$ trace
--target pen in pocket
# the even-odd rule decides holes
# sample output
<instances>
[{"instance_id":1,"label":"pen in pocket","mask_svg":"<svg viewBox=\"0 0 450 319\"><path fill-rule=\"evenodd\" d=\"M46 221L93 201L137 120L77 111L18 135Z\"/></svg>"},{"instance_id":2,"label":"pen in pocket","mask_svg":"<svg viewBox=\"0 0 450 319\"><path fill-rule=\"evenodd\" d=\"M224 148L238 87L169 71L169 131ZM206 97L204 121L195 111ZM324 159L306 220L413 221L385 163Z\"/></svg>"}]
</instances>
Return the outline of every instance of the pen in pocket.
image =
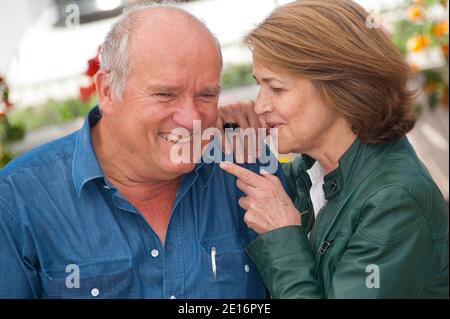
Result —
<instances>
[{"instance_id":1,"label":"pen in pocket","mask_svg":"<svg viewBox=\"0 0 450 319\"><path fill-rule=\"evenodd\" d=\"M211 263L213 275L215 279L217 278L217 274L216 261L216 249L217 248L213 247L211 249Z\"/></svg>"}]
</instances>

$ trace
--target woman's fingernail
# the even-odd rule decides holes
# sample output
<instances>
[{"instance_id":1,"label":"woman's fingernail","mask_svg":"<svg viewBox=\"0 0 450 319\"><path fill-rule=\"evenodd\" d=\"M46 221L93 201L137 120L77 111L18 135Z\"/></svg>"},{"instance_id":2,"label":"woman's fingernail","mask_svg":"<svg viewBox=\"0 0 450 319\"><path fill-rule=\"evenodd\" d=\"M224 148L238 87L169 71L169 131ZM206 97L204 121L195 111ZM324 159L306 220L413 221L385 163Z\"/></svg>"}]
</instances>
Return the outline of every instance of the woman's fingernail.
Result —
<instances>
[{"instance_id":1,"label":"woman's fingernail","mask_svg":"<svg viewBox=\"0 0 450 319\"><path fill-rule=\"evenodd\" d=\"M220 168L226 168L227 165L231 163L227 161L224 161L219 163Z\"/></svg>"},{"instance_id":2,"label":"woman's fingernail","mask_svg":"<svg viewBox=\"0 0 450 319\"><path fill-rule=\"evenodd\" d=\"M260 174L269 175L270 175L270 173L263 169L260 169Z\"/></svg>"}]
</instances>

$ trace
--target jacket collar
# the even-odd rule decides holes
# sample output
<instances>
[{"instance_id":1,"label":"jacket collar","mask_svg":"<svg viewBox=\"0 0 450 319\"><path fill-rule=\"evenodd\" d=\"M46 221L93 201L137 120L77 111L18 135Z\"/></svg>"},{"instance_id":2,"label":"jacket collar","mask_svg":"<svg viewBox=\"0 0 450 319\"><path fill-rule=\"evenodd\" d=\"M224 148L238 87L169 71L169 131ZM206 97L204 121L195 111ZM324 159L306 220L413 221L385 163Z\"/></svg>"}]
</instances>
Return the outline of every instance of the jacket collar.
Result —
<instances>
[{"instance_id":1,"label":"jacket collar","mask_svg":"<svg viewBox=\"0 0 450 319\"><path fill-rule=\"evenodd\" d=\"M374 145L364 144L358 137L338 161L339 165L336 169L328 174L324 178L324 183L323 187L326 199L328 200L342 193L347 194L346 190L350 190L364 180L373 170L377 168L377 165L368 165L369 162L378 161L383 158L382 153L396 143L404 143L406 140L406 136L395 142L388 144L382 144ZM314 164L315 160L307 155L303 155L303 170L306 170Z\"/></svg>"}]
</instances>

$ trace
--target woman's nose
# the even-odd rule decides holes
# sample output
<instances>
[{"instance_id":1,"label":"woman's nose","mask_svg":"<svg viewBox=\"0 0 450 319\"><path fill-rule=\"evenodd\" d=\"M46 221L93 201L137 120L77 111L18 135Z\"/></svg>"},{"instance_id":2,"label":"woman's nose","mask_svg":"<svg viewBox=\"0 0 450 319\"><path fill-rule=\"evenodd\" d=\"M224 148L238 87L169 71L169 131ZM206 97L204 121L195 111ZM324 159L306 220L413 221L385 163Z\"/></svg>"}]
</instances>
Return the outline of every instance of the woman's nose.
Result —
<instances>
[{"instance_id":1,"label":"woman's nose","mask_svg":"<svg viewBox=\"0 0 450 319\"><path fill-rule=\"evenodd\" d=\"M261 89L258 94L257 98L255 102L254 108L254 112L258 115L263 115L264 113L271 112L273 109L272 103L271 103L270 99L266 98Z\"/></svg>"}]
</instances>

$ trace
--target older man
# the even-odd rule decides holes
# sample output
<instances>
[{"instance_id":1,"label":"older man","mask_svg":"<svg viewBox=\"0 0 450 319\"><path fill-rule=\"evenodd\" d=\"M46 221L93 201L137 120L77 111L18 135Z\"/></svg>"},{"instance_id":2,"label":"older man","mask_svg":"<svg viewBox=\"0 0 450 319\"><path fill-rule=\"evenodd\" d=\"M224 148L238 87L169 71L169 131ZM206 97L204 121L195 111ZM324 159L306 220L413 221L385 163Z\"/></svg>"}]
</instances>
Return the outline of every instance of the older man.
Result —
<instances>
[{"instance_id":1,"label":"older man","mask_svg":"<svg viewBox=\"0 0 450 319\"><path fill-rule=\"evenodd\" d=\"M204 129L216 124L221 62L220 49L216 40L200 21L180 9L164 6L134 8L123 15L108 34L101 52L101 68L96 78L99 105L90 112L82 129L68 136L43 146L17 159L0 172L0 297L51 298L265 298L265 290L253 264L244 251L245 245L256 236L243 222L243 212L238 205L238 198L243 195L236 187L235 179L220 170L215 163L178 163L171 161L170 152L174 145L191 142L193 135L179 137L170 133L179 126L193 133L193 121L200 120ZM246 166L253 171L258 171L258 164Z\"/></svg>"}]
</instances>

